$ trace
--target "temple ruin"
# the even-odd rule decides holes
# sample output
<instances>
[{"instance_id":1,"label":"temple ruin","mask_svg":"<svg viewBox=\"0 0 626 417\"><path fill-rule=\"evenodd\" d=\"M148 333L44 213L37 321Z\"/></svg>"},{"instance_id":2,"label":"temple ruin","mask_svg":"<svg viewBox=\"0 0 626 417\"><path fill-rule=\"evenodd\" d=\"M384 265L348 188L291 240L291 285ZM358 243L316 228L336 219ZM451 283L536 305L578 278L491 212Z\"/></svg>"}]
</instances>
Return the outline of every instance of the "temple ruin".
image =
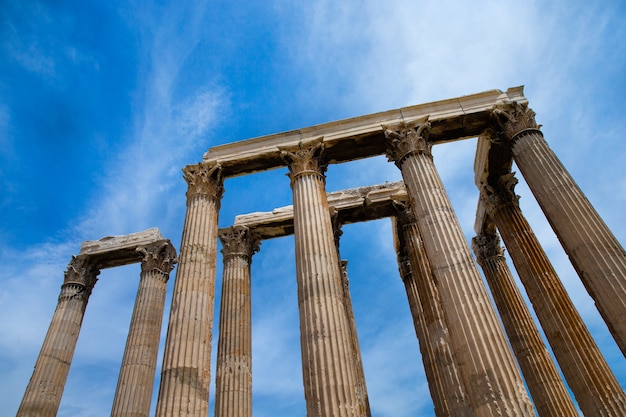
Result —
<instances>
[{"instance_id":1,"label":"temple ruin","mask_svg":"<svg viewBox=\"0 0 626 417\"><path fill-rule=\"evenodd\" d=\"M626 253L545 141L521 87L497 90L378 113L213 147L196 163L182 169L188 186L187 209L179 254L156 230L84 243L79 255L70 261L54 316L17 416L56 416L85 308L99 269L141 261L141 279L111 416L149 416L167 276L178 261L156 409L156 417L208 416L210 363L218 240L222 245L223 269L216 375L215 417L252 417L252 322L250 292L250 263L263 240L294 234L303 382L307 417L369 417L371 412L352 308L346 266L339 253L341 225L382 218L392 218L399 273L404 284L436 416L578 416L568 386L585 416L626 416L626 396L587 329L518 204L514 189L517 179L511 168L514 161L532 192L623 354L626 355ZM287 166L294 204L265 213L241 213L230 228L217 228L224 179ZM467 242L436 168L431 151L434 145L478 137L474 166L475 184L479 191L474 240ZM328 194L325 188L326 166L384 154L401 172L403 181L373 184ZM512 261L565 379L560 374L505 261L501 239Z\"/></svg>"}]
</instances>

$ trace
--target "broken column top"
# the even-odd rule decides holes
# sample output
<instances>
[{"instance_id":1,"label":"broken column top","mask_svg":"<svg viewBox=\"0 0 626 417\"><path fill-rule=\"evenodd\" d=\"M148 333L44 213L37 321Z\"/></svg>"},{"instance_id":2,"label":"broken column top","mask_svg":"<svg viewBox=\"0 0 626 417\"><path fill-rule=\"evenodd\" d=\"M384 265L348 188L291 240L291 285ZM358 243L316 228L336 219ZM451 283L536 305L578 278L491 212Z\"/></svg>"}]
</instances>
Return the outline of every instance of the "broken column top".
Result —
<instances>
[{"instance_id":1,"label":"broken column top","mask_svg":"<svg viewBox=\"0 0 626 417\"><path fill-rule=\"evenodd\" d=\"M170 241L163 238L158 228L151 228L144 231L126 235L112 236L104 237L98 240L88 241L83 242L81 246L80 255L90 256L96 261L101 268L106 268L125 265L141 261L141 254L136 251L136 248L161 241Z\"/></svg>"}]
</instances>

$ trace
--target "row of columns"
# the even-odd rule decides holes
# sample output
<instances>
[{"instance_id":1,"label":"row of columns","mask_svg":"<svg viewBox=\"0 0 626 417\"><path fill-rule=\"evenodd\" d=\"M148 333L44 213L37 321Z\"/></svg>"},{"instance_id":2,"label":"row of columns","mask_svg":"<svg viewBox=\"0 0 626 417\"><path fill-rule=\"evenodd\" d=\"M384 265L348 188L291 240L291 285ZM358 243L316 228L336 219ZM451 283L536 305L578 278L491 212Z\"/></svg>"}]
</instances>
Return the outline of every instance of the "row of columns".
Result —
<instances>
[{"instance_id":1,"label":"row of columns","mask_svg":"<svg viewBox=\"0 0 626 417\"><path fill-rule=\"evenodd\" d=\"M419 231L419 236L402 231L402 239L412 266L403 274L418 333L423 333L425 360L437 366L429 366L434 376L428 377L438 415L513 416L533 415L534 411L516 364L444 188L432 160L428 120L421 120L408 125L384 128L388 145L387 155L401 170L410 198L410 212L416 218L409 228ZM351 354L350 323L341 289L341 270L337 267L339 258L333 244L333 230L324 187L323 140L319 139L281 150L282 155L289 168L293 197L299 308L300 312L303 374L308 416L348 415L353 416L366 415L357 391L359 371ZM576 411L523 302L499 253L490 257L478 256L486 276L496 274L501 290L491 284L493 293L504 292L508 304L502 304L508 333L538 411L542 416L575 415ZM608 380L604 394L598 390L586 393L588 398L595 397L595 408L607 402L615 406L592 409L584 406L585 400L577 398L587 416L601 409L604 415L622 415L623 392L595 352L596 360L584 365L590 369L599 364L598 387ZM232 415L223 407L231 390L238 390L249 399L249 382L238 388L225 380L221 368L232 370L236 363L244 381L250 381L249 363L239 358L229 364L229 359L218 359L218 392L216 396L216 416ZM205 167L201 164L186 169L207 173L196 177L210 182L216 192L209 197L218 204L222 189L219 166ZM606 300L595 297L615 323L609 325L619 341L619 322L625 316ZM596 287L611 286L614 294L624 294L622 272L607 282L586 276ZM494 116L500 128L510 125L517 116L514 112L495 111ZM204 206L203 224L216 224L218 211L214 204ZM206 404L208 397L208 372L203 374L201 403ZM517 143L520 136L535 138L539 134L528 135L526 128L520 128L511 143ZM191 181L188 202L197 198L191 191L197 186ZM593 251L594 243L578 242L590 247L587 251ZM563 210L571 210L572 204L559 206ZM181 260L187 244L185 240L181 249ZM160 395L159 402L173 401ZM177 280L185 279L180 268ZM210 345L202 345L208 350L204 355L210 355ZM515 157L522 156L518 145ZM587 347L574 346L574 350L583 350ZM204 278L211 282L215 279L212 275ZM545 179L546 172L535 177Z\"/></svg>"},{"instance_id":2,"label":"row of columns","mask_svg":"<svg viewBox=\"0 0 626 417\"><path fill-rule=\"evenodd\" d=\"M398 208L398 240L403 250L398 255L424 360L437 415L510 416L534 416L534 411L512 353L432 158L428 118L406 124L384 127L388 157L400 168L410 199L407 207ZM362 371L356 353L354 326L325 190L324 144L322 138L280 149L289 172L293 194L294 226L304 388L308 416L368 416L369 410ZM160 417L179 416L207 416L208 408L218 222L224 180L220 164L188 165L183 171L188 184L187 209L167 335L156 415ZM515 160L623 352L626 345L626 255L544 141L530 109L515 105L494 111L495 141L509 145ZM516 199L503 192L508 177L497 184L486 184L481 192L491 218L505 241L561 368L585 415L626 415L624 393L599 352L519 210ZM246 229L232 229L233 236L222 236L225 266L217 377L216 416L251 416L250 262L259 242ZM494 228L474 239L475 251L489 283L512 346L540 416L575 415L574 408L496 245ZM85 260L76 258L70 265L55 315L18 415L55 415L65 379L88 298L98 271L92 266L76 269ZM138 377L121 376L113 412L130 407L123 394L132 388L145 399ZM143 366L134 352L128 352L128 376ZM142 281L158 275L142 272ZM42 380L54 381L42 392Z\"/></svg>"},{"instance_id":3,"label":"row of columns","mask_svg":"<svg viewBox=\"0 0 626 417\"><path fill-rule=\"evenodd\" d=\"M141 275L112 409L111 416L128 417L149 414L152 394L166 290L166 284L170 273L177 261L176 251L167 239L143 246L139 246L136 250L141 260ZM87 254L73 257L67 269L56 309L36 363L34 370L17 413L17 417L56 417L69 371L89 297L100 273L100 266L97 260Z\"/></svg>"}]
</instances>

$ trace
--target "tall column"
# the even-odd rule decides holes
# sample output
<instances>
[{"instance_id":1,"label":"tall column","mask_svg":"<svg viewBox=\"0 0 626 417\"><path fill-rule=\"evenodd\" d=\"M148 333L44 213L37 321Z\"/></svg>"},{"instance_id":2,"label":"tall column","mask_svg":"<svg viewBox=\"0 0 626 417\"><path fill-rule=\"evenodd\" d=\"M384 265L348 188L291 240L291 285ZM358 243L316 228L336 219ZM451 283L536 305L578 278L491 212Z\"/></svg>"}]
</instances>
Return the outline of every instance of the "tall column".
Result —
<instances>
[{"instance_id":1,"label":"tall column","mask_svg":"<svg viewBox=\"0 0 626 417\"><path fill-rule=\"evenodd\" d=\"M513 188L517 181L511 173L501 177L496 189L485 185L481 191L488 214L496 224L534 307L535 311L562 371L585 416L626 416L626 397L595 343L529 225L519 209L518 198L514 193Z\"/></svg>"},{"instance_id":2,"label":"tall column","mask_svg":"<svg viewBox=\"0 0 626 417\"><path fill-rule=\"evenodd\" d=\"M149 417L156 366L166 292L166 288L170 273L177 261L176 252L169 240L156 242L136 249L142 256L141 275L127 340L111 414L112 417Z\"/></svg>"},{"instance_id":3,"label":"tall column","mask_svg":"<svg viewBox=\"0 0 626 417\"><path fill-rule=\"evenodd\" d=\"M542 209L577 272L600 312L622 352L626 357L626 252L592 206L586 197L544 139L534 118L535 113L525 105L517 105L496 109L494 113L497 129L501 131L500 138L510 146L515 162Z\"/></svg>"},{"instance_id":4,"label":"tall column","mask_svg":"<svg viewBox=\"0 0 626 417\"><path fill-rule=\"evenodd\" d=\"M235 226L220 233L224 266L221 301L216 380L215 417L252 417L252 344L250 267L253 254L258 251L260 242L254 232L243 226Z\"/></svg>"},{"instance_id":5,"label":"tall column","mask_svg":"<svg viewBox=\"0 0 626 417\"><path fill-rule=\"evenodd\" d=\"M431 146L427 139L430 126L426 118L408 125L403 124L393 129L384 127L388 144L387 155L401 170L424 244L439 291L449 328L453 355L457 360L462 381L467 390L468 403L476 416L533 416L533 409L512 354L460 226L432 159Z\"/></svg>"},{"instance_id":6,"label":"tall column","mask_svg":"<svg viewBox=\"0 0 626 417\"><path fill-rule=\"evenodd\" d=\"M371 412L364 371L357 331L350 291L350 284L347 269L348 260L342 260L340 263L343 279L344 297L344 303L350 326L350 339L352 347L352 353L357 373L357 396L360 403L359 408L365 410L365 417L371 417Z\"/></svg>"},{"instance_id":7,"label":"tall column","mask_svg":"<svg viewBox=\"0 0 626 417\"><path fill-rule=\"evenodd\" d=\"M294 225L302 356L304 388L308 417L323 417L366 416L356 391L357 373L353 360L350 339L350 325L345 313L342 280L324 184L325 180L324 173L326 167L321 158L323 143L321 138L294 147L281 149L283 158L289 167L293 197Z\"/></svg>"},{"instance_id":8,"label":"tall column","mask_svg":"<svg viewBox=\"0 0 626 417\"><path fill-rule=\"evenodd\" d=\"M345 313L350 325L350 340L352 351L352 355L357 375L357 382L356 387L359 403L359 409L364 410L367 417L371 417L371 412L365 377L356 324L350 291L350 283L347 270L348 260L340 260L339 266L343 285L343 297L345 309ZM339 220L338 212L335 208L331 208L330 213L338 259L341 259L340 250L340 238L343 233L341 229L342 225Z\"/></svg>"},{"instance_id":9,"label":"tall column","mask_svg":"<svg viewBox=\"0 0 626 417\"><path fill-rule=\"evenodd\" d=\"M90 294L96 282L99 271L98 267L92 263L89 257L76 255L68 265L57 306L37 360L32 375L17 413L17 417L55 417L57 413L75 349L85 311Z\"/></svg>"},{"instance_id":10,"label":"tall column","mask_svg":"<svg viewBox=\"0 0 626 417\"><path fill-rule=\"evenodd\" d=\"M432 273L430 263L426 254L422 238L416 222L414 214L408 205L396 203L398 240L405 250L410 262L412 274L406 276L404 282L406 287L410 305L421 301L421 308L426 330L420 340L420 347L424 355L424 350L432 351L433 359L431 364L434 368L434 377L442 387L443 395L443 401L448 414L443 413L440 415L461 416L471 416L471 409L467 403L464 386L459 374L458 366L453 357L447 321L442 307L438 288ZM426 350L421 345L427 345ZM419 294L412 294L415 290Z\"/></svg>"},{"instance_id":11,"label":"tall column","mask_svg":"<svg viewBox=\"0 0 626 417\"><path fill-rule=\"evenodd\" d=\"M404 250L400 247L397 254L398 267L401 279L405 285L407 296L416 334L419 344L422 360L430 394L433 404L436 417L452 417L449 410L442 382L437 369L435 354L432 345L427 342L431 339L429 333L421 301L408 256Z\"/></svg>"},{"instance_id":12,"label":"tall column","mask_svg":"<svg viewBox=\"0 0 626 417\"><path fill-rule=\"evenodd\" d=\"M475 237L472 242L477 259L483 270L513 350L515 354L538 413L542 417L563 417L568 416L577 417L578 413L556 367L545 345L507 265L495 230L490 229Z\"/></svg>"},{"instance_id":13,"label":"tall column","mask_svg":"<svg viewBox=\"0 0 626 417\"><path fill-rule=\"evenodd\" d=\"M156 413L156 417L187 416L207 417L208 412L210 369L210 360L214 303L218 216L223 187L223 179L220 165L208 166L202 163L188 166L183 169L184 177L188 184L187 201L187 210L181 244L179 264L177 270L164 354L159 395Z\"/></svg>"}]
</instances>

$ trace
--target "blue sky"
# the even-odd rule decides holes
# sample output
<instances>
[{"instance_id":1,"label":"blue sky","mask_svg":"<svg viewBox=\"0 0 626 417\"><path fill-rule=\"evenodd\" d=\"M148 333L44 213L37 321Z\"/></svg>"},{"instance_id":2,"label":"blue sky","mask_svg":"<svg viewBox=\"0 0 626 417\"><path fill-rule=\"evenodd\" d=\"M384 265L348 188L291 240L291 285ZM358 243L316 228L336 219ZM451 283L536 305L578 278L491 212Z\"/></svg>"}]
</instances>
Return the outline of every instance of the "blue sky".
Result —
<instances>
[{"instance_id":1,"label":"blue sky","mask_svg":"<svg viewBox=\"0 0 626 417\"><path fill-rule=\"evenodd\" d=\"M378 1L362 0L293 2L289 1L110 1L5 1L0 1L0 231L0 393L0 408L10 415L16 412L56 304L64 269L83 241L156 227L179 248L185 210L185 185L180 168L199 161L210 146L404 106L523 84L547 140L622 244L626 239L623 217L626 200L626 146L623 141L626 126L626 6L620 1L436 1ZM344 226L341 253L348 260L354 306L373 416L433 415L408 306L395 261L389 220ZM293 239L288 237L265 242L253 261L254 416L305 416L300 367ZM139 265L103 271L89 303L58 416L100 416L109 414L139 278ZM520 204L622 386L626 386L626 364L525 184L519 181ZM236 214L269 210L292 203L286 168L227 181L219 225L230 226ZM472 182L474 139L435 147L435 160L467 236L470 240L478 192ZM399 171L381 157L328 168L328 191L400 179ZM218 257L217 302L221 281L221 261ZM211 415L215 388L211 385ZM174 272L168 290L170 300Z\"/></svg>"}]
</instances>

